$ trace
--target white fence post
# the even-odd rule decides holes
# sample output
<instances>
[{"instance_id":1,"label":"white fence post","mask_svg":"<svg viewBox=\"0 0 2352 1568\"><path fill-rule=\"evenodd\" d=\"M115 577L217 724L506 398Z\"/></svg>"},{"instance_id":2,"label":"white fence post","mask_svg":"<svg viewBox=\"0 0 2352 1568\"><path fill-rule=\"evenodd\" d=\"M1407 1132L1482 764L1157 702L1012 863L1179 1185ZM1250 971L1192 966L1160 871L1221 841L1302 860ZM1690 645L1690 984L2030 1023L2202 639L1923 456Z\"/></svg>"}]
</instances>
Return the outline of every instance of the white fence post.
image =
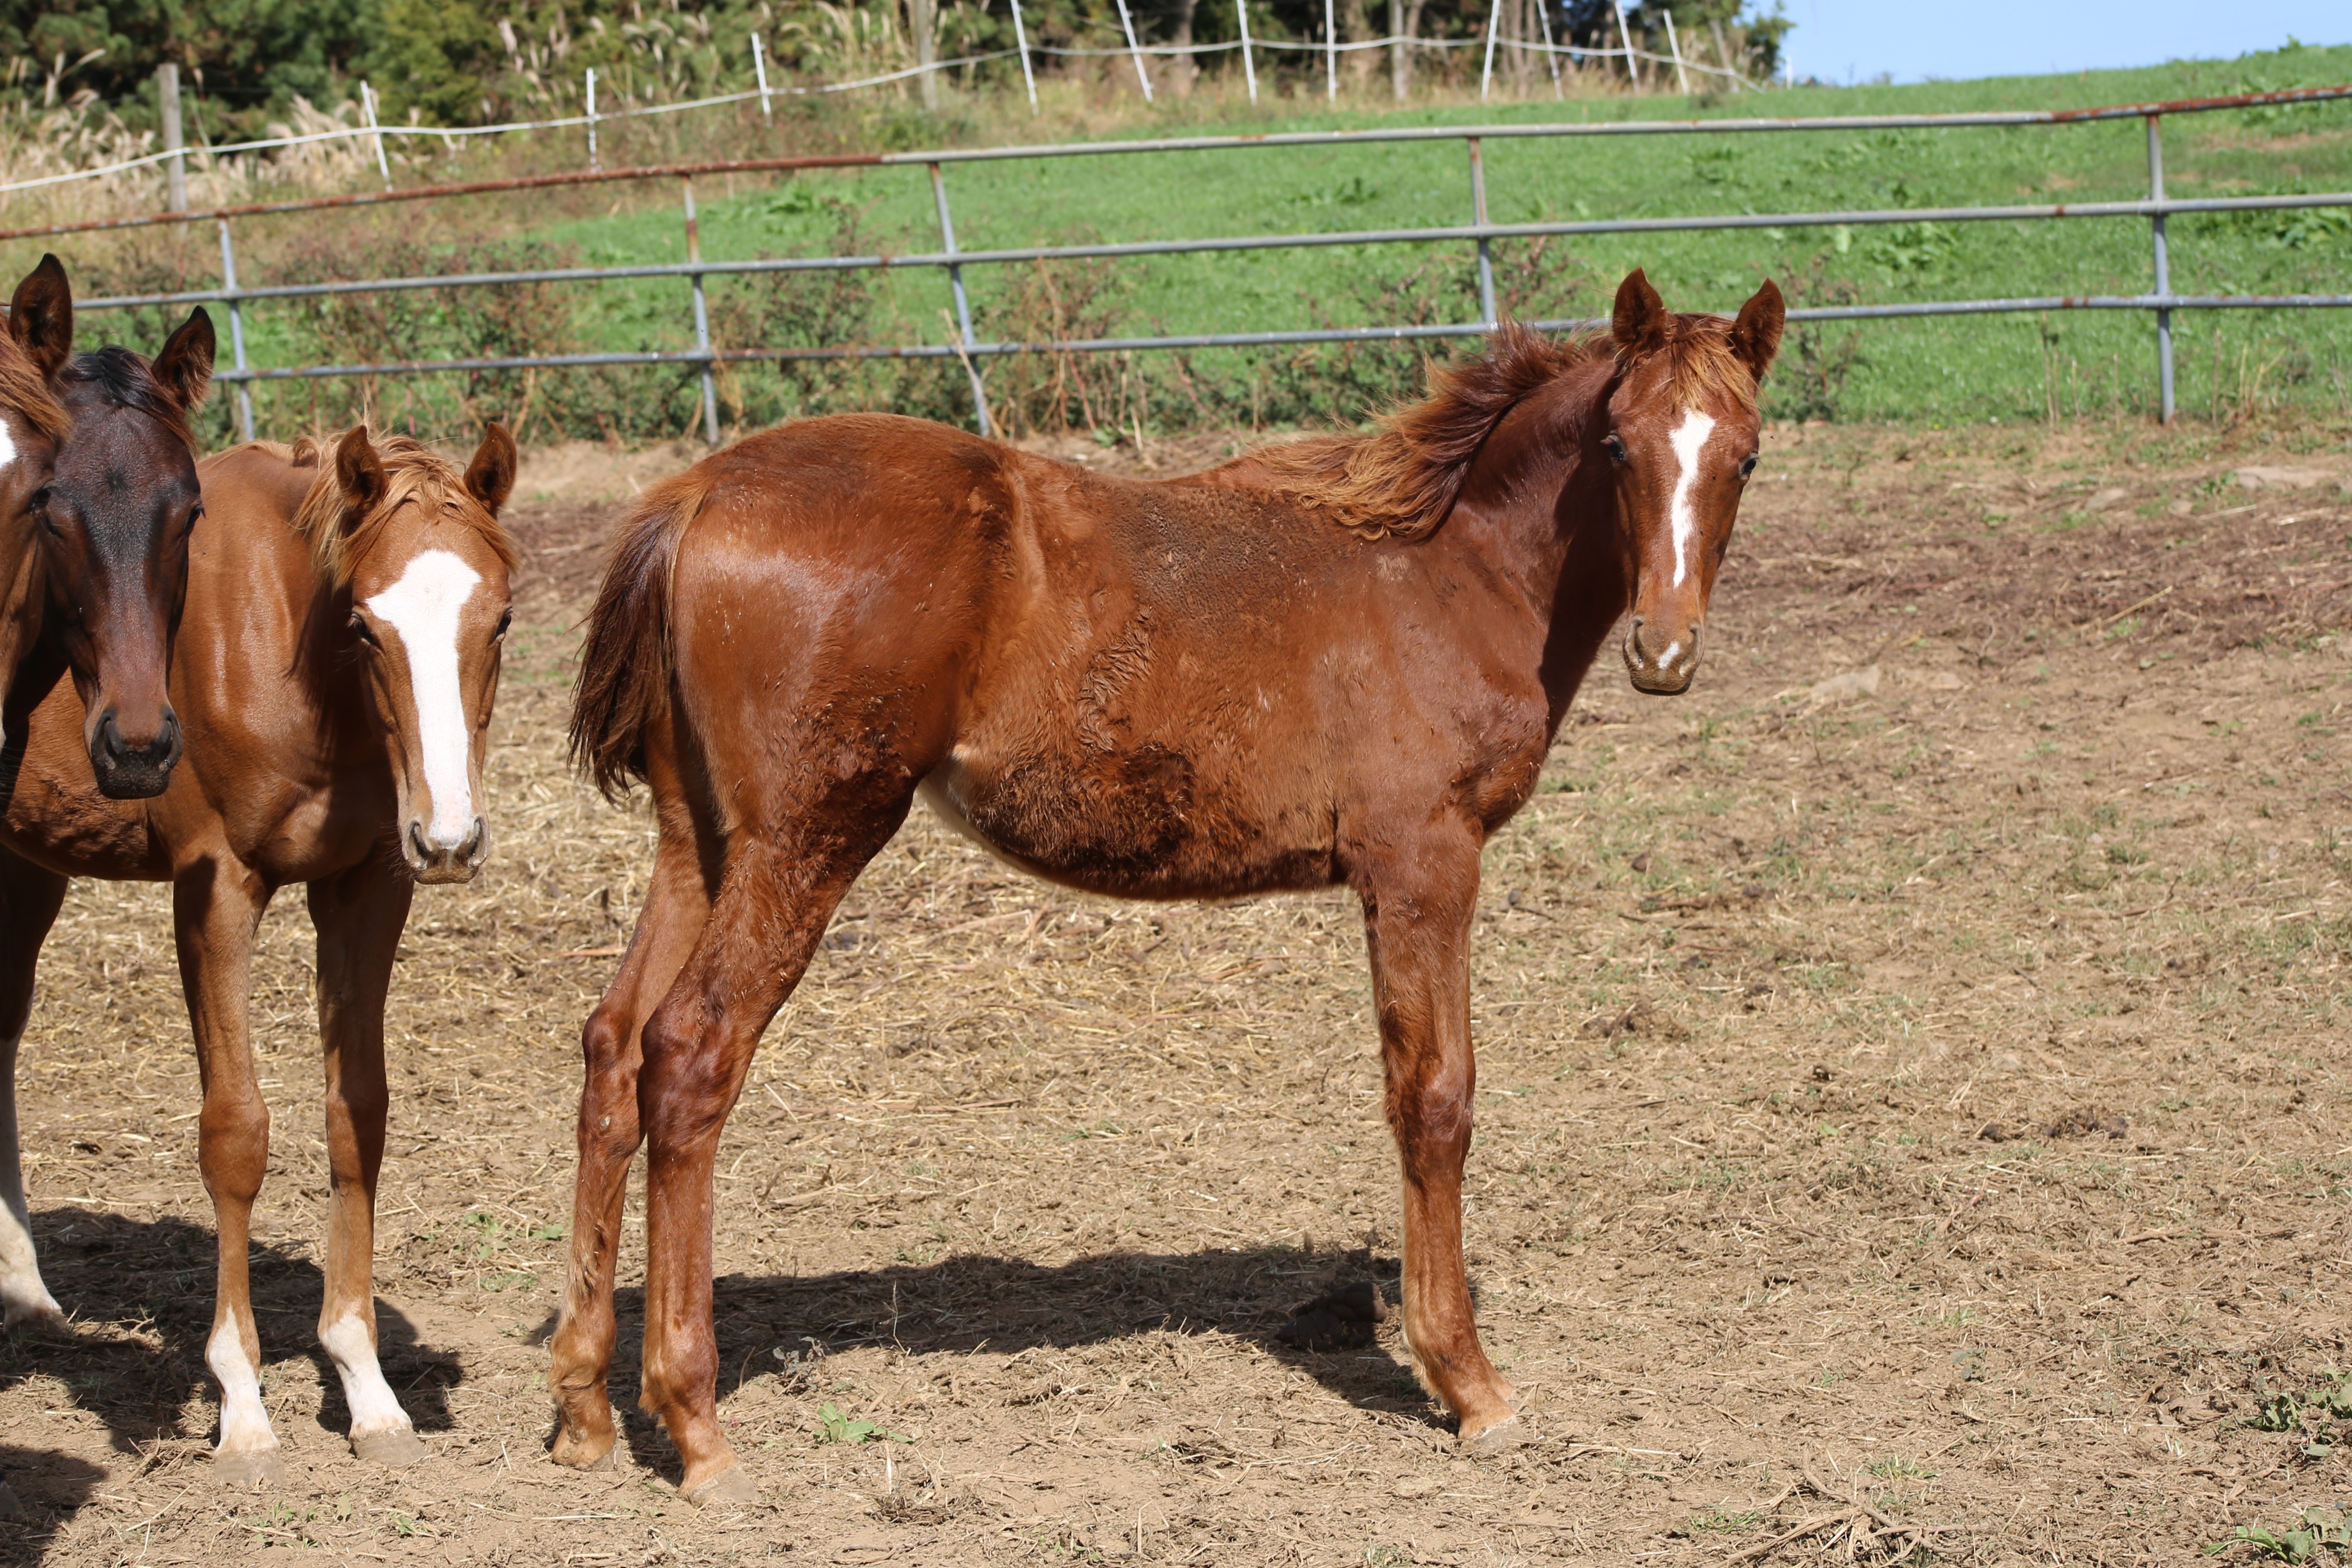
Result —
<instances>
[{"instance_id":1,"label":"white fence post","mask_svg":"<svg viewBox=\"0 0 2352 1568\"><path fill-rule=\"evenodd\" d=\"M1118 0L1118 7L1128 46L1141 89L1148 103L1153 101L1153 90L1138 42L1126 0Z\"/></svg>"},{"instance_id":2,"label":"white fence post","mask_svg":"<svg viewBox=\"0 0 2352 1568\"><path fill-rule=\"evenodd\" d=\"M770 87L766 72L762 42L760 35L755 32L751 35L751 45L763 117L772 118Z\"/></svg>"},{"instance_id":3,"label":"white fence post","mask_svg":"<svg viewBox=\"0 0 2352 1568\"><path fill-rule=\"evenodd\" d=\"M378 129L379 124L372 86L363 79L361 84L362 103L366 123L372 132L376 160L386 191L393 188L383 141Z\"/></svg>"},{"instance_id":4,"label":"white fence post","mask_svg":"<svg viewBox=\"0 0 2352 1568\"><path fill-rule=\"evenodd\" d=\"M1338 50L1334 13L1334 0L1325 0L1327 79L1327 102L1336 102L1336 69Z\"/></svg>"},{"instance_id":5,"label":"white fence post","mask_svg":"<svg viewBox=\"0 0 2352 1568\"><path fill-rule=\"evenodd\" d=\"M591 172L596 172L599 167L597 135L596 88L596 70L590 67L585 72L585 93L588 163Z\"/></svg>"},{"instance_id":6,"label":"white fence post","mask_svg":"<svg viewBox=\"0 0 2352 1568\"><path fill-rule=\"evenodd\" d=\"M1642 82L1622 0L1618 0L1614 9L1625 54L1625 62L1633 92L1638 96L1643 90Z\"/></svg>"},{"instance_id":7,"label":"white fence post","mask_svg":"<svg viewBox=\"0 0 2352 1568\"><path fill-rule=\"evenodd\" d=\"M1480 95L1482 102L1487 99L1490 88L1500 19L1501 0L1494 0L1487 28Z\"/></svg>"},{"instance_id":8,"label":"white fence post","mask_svg":"<svg viewBox=\"0 0 2352 1568\"><path fill-rule=\"evenodd\" d=\"M1025 36L1025 29L1019 0L1010 0L1016 38L1016 47L1020 56L1025 88L1034 116L1039 112L1032 65Z\"/></svg>"},{"instance_id":9,"label":"white fence post","mask_svg":"<svg viewBox=\"0 0 2352 1568\"><path fill-rule=\"evenodd\" d=\"M1667 34L1670 50L1676 71L1679 89L1684 95L1689 95L1690 88L1673 19L1671 9L1662 11Z\"/></svg>"},{"instance_id":10,"label":"white fence post","mask_svg":"<svg viewBox=\"0 0 2352 1568\"><path fill-rule=\"evenodd\" d=\"M1558 53L1554 52L1553 39L1549 25L1548 5L1552 0L1534 0L1555 94L1556 101L1564 97Z\"/></svg>"},{"instance_id":11,"label":"white fence post","mask_svg":"<svg viewBox=\"0 0 2352 1568\"><path fill-rule=\"evenodd\" d=\"M1255 74L1251 37L1247 17L1247 0L1236 0L1241 38L1241 51L1250 102L1255 107L1258 101L1257 81Z\"/></svg>"}]
</instances>

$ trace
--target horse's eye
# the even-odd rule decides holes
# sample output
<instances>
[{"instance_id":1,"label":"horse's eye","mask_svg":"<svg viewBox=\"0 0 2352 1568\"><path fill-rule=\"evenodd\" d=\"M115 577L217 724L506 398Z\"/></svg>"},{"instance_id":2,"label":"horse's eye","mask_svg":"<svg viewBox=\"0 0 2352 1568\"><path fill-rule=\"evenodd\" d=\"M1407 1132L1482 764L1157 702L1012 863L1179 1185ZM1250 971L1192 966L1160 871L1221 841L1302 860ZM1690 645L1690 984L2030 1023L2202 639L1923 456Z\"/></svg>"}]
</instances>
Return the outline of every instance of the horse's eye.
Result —
<instances>
[{"instance_id":1,"label":"horse's eye","mask_svg":"<svg viewBox=\"0 0 2352 1568\"><path fill-rule=\"evenodd\" d=\"M1751 476L1757 466L1759 459L1757 455L1751 454L1741 462L1738 470L1739 477L1744 480Z\"/></svg>"},{"instance_id":2,"label":"horse's eye","mask_svg":"<svg viewBox=\"0 0 2352 1568\"><path fill-rule=\"evenodd\" d=\"M354 610L350 616L348 625L352 633L362 642L372 647L379 647L378 639L359 611Z\"/></svg>"},{"instance_id":3,"label":"horse's eye","mask_svg":"<svg viewBox=\"0 0 2352 1568\"><path fill-rule=\"evenodd\" d=\"M1610 457L1616 462L1622 465L1630 462L1629 455L1621 438L1612 432L1605 439L1604 446Z\"/></svg>"},{"instance_id":4,"label":"horse's eye","mask_svg":"<svg viewBox=\"0 0 2352 1568\"><path fill-rule=\"evenodd\" d=\"M513 616L513 611L509 605L502 614L492 634L492 641L501 640L509 629Z\"/></svg>"}]
</instances>

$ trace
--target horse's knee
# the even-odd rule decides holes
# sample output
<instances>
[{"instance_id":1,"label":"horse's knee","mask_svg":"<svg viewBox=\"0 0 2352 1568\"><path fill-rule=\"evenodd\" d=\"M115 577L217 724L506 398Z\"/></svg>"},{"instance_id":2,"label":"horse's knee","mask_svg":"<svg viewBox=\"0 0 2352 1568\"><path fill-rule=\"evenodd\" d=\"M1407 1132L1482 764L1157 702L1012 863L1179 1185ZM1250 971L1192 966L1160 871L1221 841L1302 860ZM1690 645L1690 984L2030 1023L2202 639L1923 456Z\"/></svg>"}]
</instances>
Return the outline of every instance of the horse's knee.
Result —
<instances>
[{"instance_id":1,"label":"horse's knee","mask_svg":"<svg viewBox=\"0 0 2352 1568\"><path fill-rule=\"evenodd\" d=\"M644 1134L658 1147L677 1147L714 1134L730 1108L732 1079L717 1041L720 1023L697 1005L677 1006L665 1003L647 1019L643 1031L644 1064L639 1077L638 1095Z\"/></svg>"},{"instance_id":2,"label":"horse's knee","mask_svg":"<svg viewBox=\"0 0 2352 1568\"><path fill-rule=\"evenodd\" d=\"M217 1196L250 1199L258 1192L266 1170L271 1113L258 1095L216 1096L204 1106L199 1121L199 1162L207 1184Z\"/></svg>"},{"instance_id":3,"label":"horse's knee","mask_svg":"<svg viewBox=\"0 0 2352 1568\"><path fill-rule=\"evenodd\" d=\"M632 1037L636 1021L628 1006L609 1000L597 1005L583 1026L582 1036L583 1075L579 1135L583 1149L625 1155L635 1149L638 1133L636 1098L637 1060Z\"/></svg>"}]
</instances>

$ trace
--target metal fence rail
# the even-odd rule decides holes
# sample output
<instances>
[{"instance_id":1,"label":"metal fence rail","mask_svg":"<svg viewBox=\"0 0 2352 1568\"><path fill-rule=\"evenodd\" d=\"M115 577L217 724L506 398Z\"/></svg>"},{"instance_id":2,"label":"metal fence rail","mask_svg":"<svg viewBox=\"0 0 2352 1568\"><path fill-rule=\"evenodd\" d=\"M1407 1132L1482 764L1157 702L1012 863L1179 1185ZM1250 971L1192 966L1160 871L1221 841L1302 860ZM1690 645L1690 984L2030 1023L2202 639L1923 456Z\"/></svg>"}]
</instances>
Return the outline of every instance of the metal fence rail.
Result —
<instances>
[{"instance_id":1,"label":"metal fence rail","mask_svg":"<svg viewBox=\"0 0 2352 1568\"><path fill-rule=\"evenodd\" d=\"M251 438L254 382L494 370L640 365L699 366L706 437L719 441L715 364L774 360L957 357L967 364L978 427L988 434L991 423L979 361L994 356L1444 339L1482 334L1496 323L1489 247L1498 238L1915 223L2128 218L2150 223L2154 286L2145 294L1985 299L1799 309L1790 319L1864 321L2063 310L2140 310L2155 315L2162 419L2175 416L2171 314L2180 310L2352 307L2352 294L2178 296L2169 287L2167 221L2171 215L2352 206L2352 192L2249 197L2167 198L2159 128L2163 115L2352 100L2350 86L2071 110L1415 127L731 161L523 177L44 226L0 233L3 239L205 219L217 224L224 262L219 288L79 300L84 310L218 302L229 311L233 363L217 376L238 389L242 433ZM2056 126L2133 119L2147 122L2149 194L2146 199L2084 203L1693 216L1511 224L1488 222L1482 144L1488 139ZM944 171L948 163L1293 147L1463 142L1467 150L1473 223L1406 228L969 249L957 247ZM976 335L962 269L973 266L1066 259L1202 254L1346 246L1460 243L1476 245L1482 320L1475 322L1021 342L982 341ZM479 272L298 284L239 285L230 229L231 219L483 194L660 178L678 179L683 199L688 259L677 263ZM694 349L510 356L363 364L253 367L244 353L243 313L247 302L417 289L667 279L688 282ZM714 261L701 258L692 182L707 174L921 164L929 173L941 237L940 249L917 253ZM954 314L954 342L795 347L713 344L703 287L709 277L936 267L945 272ZM1529 324L1558 330L1593 323L1549 321Z\"/></svg>"}]
</instances>

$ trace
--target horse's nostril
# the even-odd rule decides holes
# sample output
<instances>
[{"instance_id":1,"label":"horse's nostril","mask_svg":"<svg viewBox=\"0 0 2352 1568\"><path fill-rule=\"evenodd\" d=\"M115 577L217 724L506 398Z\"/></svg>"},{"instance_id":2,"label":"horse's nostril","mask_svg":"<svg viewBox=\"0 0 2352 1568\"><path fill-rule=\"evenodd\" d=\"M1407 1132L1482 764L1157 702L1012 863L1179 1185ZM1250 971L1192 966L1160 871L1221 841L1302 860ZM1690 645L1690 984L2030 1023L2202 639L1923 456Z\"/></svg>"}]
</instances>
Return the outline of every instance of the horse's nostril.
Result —
<instances>
[{"instance_id":1,"label":"horse's nostril","mask_svg":"<svg viewBox=\"0 0 2352 1568\"><path fill-rule=\"evenodd\" d=\"M424 837L421 823L412 820L408 827L408 837L412 858L420 863L428 863L432 857Z\"/></svg>"}]
</instances>

